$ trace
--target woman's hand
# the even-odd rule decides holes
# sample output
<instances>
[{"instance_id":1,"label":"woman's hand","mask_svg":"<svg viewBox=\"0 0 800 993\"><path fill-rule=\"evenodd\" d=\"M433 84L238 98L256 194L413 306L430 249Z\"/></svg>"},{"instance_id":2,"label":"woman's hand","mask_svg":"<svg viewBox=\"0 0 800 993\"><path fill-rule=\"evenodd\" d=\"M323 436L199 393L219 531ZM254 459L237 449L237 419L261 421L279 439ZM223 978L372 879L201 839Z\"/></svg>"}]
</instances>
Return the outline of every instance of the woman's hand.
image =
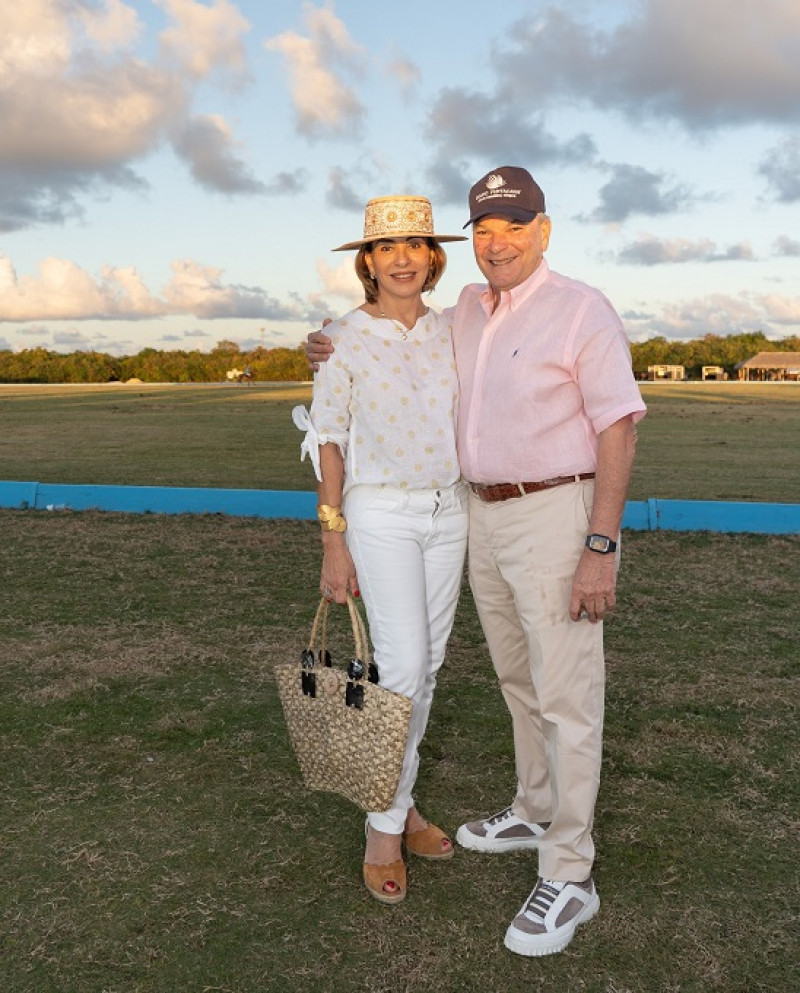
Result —
<instances>
[{"instance_id":1,"label":"woman's hand","mask_svg":"<svg viewBox=\"0 0 800 993\"><path fill-rule=\"evenodd\" d=\"M347 591L358 597L360 593L355 567L343 535L336 532L326 532L323 537L323 558L320 582L320 593L330 602L345 604Z\"/></svg>"}]
</instances>

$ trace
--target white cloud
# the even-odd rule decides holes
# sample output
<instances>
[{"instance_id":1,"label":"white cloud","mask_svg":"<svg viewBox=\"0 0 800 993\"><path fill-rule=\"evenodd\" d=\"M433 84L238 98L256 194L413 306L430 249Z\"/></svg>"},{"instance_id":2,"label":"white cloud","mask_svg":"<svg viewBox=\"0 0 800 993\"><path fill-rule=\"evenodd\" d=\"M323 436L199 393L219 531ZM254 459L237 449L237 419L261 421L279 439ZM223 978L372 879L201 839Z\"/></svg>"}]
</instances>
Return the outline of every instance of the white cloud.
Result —
<instances>
[{"instance_id":1,"label":"white cloud","mask_svg":"<svg viewBox=\"0 0 800 993\"><path fill-rule=\"evenodd\" d=\"M0 322L25 322L45 320L87 320L100 319L139 320L170 315L192 315L197 318L268 318L278 320L305 320L310 306L299 301L284 305L263 289L225 283L221 269L188 259L172 262L172 276L158 296L150 291L135 268L105 266L97 278L71 261L49 257L40 263L38 275L18 277L9 258L0 256Z\"/></svg>"},{"instance_id":2,"label":"white cloud","mask_svg":"<svg viewBox=\"0 0 800 993\"><path fill-rule=\"evenodd\" d=\"M81 332L76 330L58 330L53 333L52 340L57 349L70 352L73 351L86 350L92 347L93 339Z\"/></svg>"},{"instance_id":3,"label":"white cloud","mask_svg":"<svg viewBox=\"0 0 800 993\"><path fill-rule=\"evenodd\" d=\"M262 193L266 191L265 184L254 178L248 168L234 153L235 144L226 121L218 115L208 115L187 120L176 132L172 142L177 154L188 163L192 174L199 184L214 190L230 193Z\"/></svg>"},{"instance_id":4,"label":"white cloud","mask_svg":"<svg viewBox=\"0 0 800 993\"><path fill-rule=\"evenodd\" d=\"M800 137L792 136L784 139L774 148L768 152L759 168L759 172L766 178L772 192L778 202L787 203L800 201Z\"/></svg>"},{"instance_id":5,"label":"white cloud","mask_svg":"<svg viewBox=\"0 0 800 993\"><path fill-rule=\"evenodd\" d=\"M339 167L334 167L329 170L326 194L326 201L330 206L347 211L362 211L364 206L364 197L361 190L370 185L369 179L365 176L363 168L354 173Z\"/></svg>"},{"instance_id":6,"label":"white cloud","mask_svg":"<svg viewBox=\"0 0 800 993\"><path fill-rule=\"evenodd\" d=\"M164 289L163 293L169 312L175 314L191 314L199 318L265 318L287 320L303 318L303 311L299 307L283 305L261 288L227 284L222 279L222 270L216 267L204 265L189 259L172 262L172 278Z\"/></svg>"},{"instance_id":7,"label":"white cloud","mask_svg":"<svg viewBox=\"0 0 800 993\"><path fill-rule=\"evenodd\" d=\"M0 78L5 86L12 82L14 76L32 78L36 75L48 75L63 68L68 64L72 47L67 19L60 5L50 0L27 0L26 3L6 3L2 12L3 30L0 34Z\"/></svg>"},{"instance_id":8,"label":"white cloud","mask_svg":"<svg viewBox=\"0 0 800 993\"><path fill-rule=\"evenodd\" d=\"M754 257L752 246L746 242L735 244L722 251L718 250L716 244L709 239L703 238L693 241L689 239L660 239L652 235L646 234L640 236L633 242L623 247L616 255L616 261L623 263L647 266L693 262L752 261Z\"/></svg>"},{"instance_id":9,"label":"white cloud","mask_svg":"<svg viewBox=\"0 0 800 993\"><path fill-rule=\"evenodd\" d=\"M599 190L600 204L593 215L594 219L607 223L620 222L635 214L651 215L670 214L688 207L692 202L692 195L686 187L681 185L666 187L668 180L664 174L652 172L641 167L623 164L602 165L601 170L612 173L612 178Z\"/></svg>"},{"instance_id":10,"label":"white cloud","mask_svg":"<svg viewBox=\"0 0 800 993\"><path fill-rule=\"evenodd\" d=\"M340 68L359 75L364 50L350 39L346 26L329 7L315 8L309 4L304 4L305 23L310 36L306 37L293 32L286 32L265 41L265 49L281 53L287 65L298 131L309 139L337 136L355 136L360 133L365 109L352 88L342 81L334 70Z\"/></svg>"},{"instance_id":11,"label":"white cloud","mask_svg":"<svg viewBox=\"0 0 800 993\"><path fill-rule=\"evenodd\" d=\"M770 294L759 298L759 302L770 321L776 324L797 327L800 323L800 297L787 297L777 294Z\"/></svg>"},{"instance_id":12,"label":"white cloud","mask_svg":"<svg viewBox=\"0 0 800 993\"><path fill-rule=\"evenodd\" d=\"M683 325L692 335L702 328L708 331L728 333L753 328L760 325L762 318L760 310L747 300L741 297L734 297L723 294L713 294L703 298L675 303L665 308L664 315Z\"/></svg>"},{"instance_id":13,"label":"white cloud","mask_svg":"<svg viewBox=\"0 0 800 993\"><path fill-rule=\"evenodd\" d=\"M776 255L787 257L793 257L800 256L800 241L785 235L782 235L775 239L773 249Z\"/></svg>"},{"instance_id":14,"label":"white cloud","mask_svg":"<svg viewBox=\"0 0 800 993\"><path fill-rule=\"evenodd\" d=\"M331 266L322 260L317 260L316 269L324 288L324 292L343 299L353 306L361 304L364 299L364 290L355 273L352 252L338 266Z\"/></svg>"},{"instance_id":15,"label":"white cloud","mask_svg":"<svg viewBox=\"0 0 800 993\"><path fill-rule=\"evenodd\" d=\"M135 7L120 0L101 0L97 3L65 3L60 0L28 0L4 4L0 51L0 166L6 179L0 191L0 230L16 230L38 223L60 222L81 212L80 198L108 187L144 185L132 167L171 136L205 186L228 193L259 193L263 189L233 153L234 144L226 122L217 117L204 160L189 139L202 117L190 115L198 78L217 68L242 73L245 64L241 36L249 25L228 0L217 0L209 7L191 0L164 0L164 10L177 23L164 31L168 51L184 53L192 68L161 56L148 61L128 48L142 30Z\"/></svg>"},{"instance_id":16,"label":"white cloud","mask_svg":"<svg viewBox=\"0 0 800 993\"><path fill-rule=\"evenodd\" d=\"M282 171L274 175L266 187L266 192L272 195L293 195L304 193L308 186L311 175L307 169L300 167L290 172Z\"/></svg>"},{"instance_id":17,"label":"white cloud","mask_svg":"<svg viewBox=\"0 0 800 993\"><path fill-rule=\"evenodd\" d=\"M552 106L562 98L577 98L604 110L617 107L638 121L647 116L676 119L690 128L768 120L795 125L797 112L797 94L800 89L800 7L795 0L762 0L758 3L723 0L695 0L690 7L674 0L642 0L627 6L629 18L603 31L561 7L549 6L540 19L529 18L514 25L507 45L494 51L494 65L502 88L511 93L518 91L518 80L525 79L525 100L546 101Z\"/></svg>"},{"instance_id":18,"label":"white cloud","mask_svg":"<svg viewBox=\"0 0 800 993\"><path fill-rule=\"evenodd\" d=\"M663 305L660 311L648 314L626 315L624 319L626 330L633 340L645 340L655 335L688 340L710 333L725 335L747 332L762 331L773 337L781 337L800 322L800 297L787 297L776 294L733 297L725 294L710 294L704 297L689 299Z\"/></svg>"},{"instance_id":19,"label":"white cloud","mask_svg":"<svg viewBox=\"0 0 800 993\"><path fill-rule=\"evenodd\" d=\"M9 258L0 256L0 321L27 321L61 319L88 319L100 317L139 318L157 315L164 312L164 305L150 294L134 269L105 267L98 280L71 261L49 257L40 262L38 277L25 276L18 278Z\"/></svg>"},{"instance_id":20,"label":"white cloud","mask_svg":"<svg viewBox=\"0 0 800 993\"><path fill-rule=\"evenodd\" d=\"M396 78L400 85L403 92L407 94L420 84L422 80L422 74L418 66L403 56L397 55L389 62L388 70L391 75Z\"/></svg>"},{"instance_id":21,"label":"white cloud","mask_svg":"<svg viewBox=\"0 0 800 993\"><path fill-rule=\"evenodd\" d=\"M603 129L600 119L628 118L637 128L652 129L654 142L665 141L664 126L695 132L755 124L797 128L797 95L800 90L800 4L795 0L764 0L759 4L729 0L694 0L690 9L675 0L631 0L605 5L550 0L494 37L487 49L489 68L472 87L455 82L434 95L424 131L433 157L427 172L430 191L440 203L459 203L474 176L475 162L480 173L489 161L526 162L536 167L581 165L601 169L594 135L570 129L593 113L599 134ZM616 177L604 190L604 201L591 220L618 222L637 212L651 215L688 207L694 199L685 186L664 187L664 176L649 191L632 175ZM784 202L800 200L796 148L790 138L760 168L777 199Z\"/></svg>"},{"instance_id":22,"label":"white cloud","mask_svg":"<svg viewBox=\"0 0 800 993\"><path fill-rule=\"evenodd\" d=\"M116 165L138 156L154 145L167 121L181 112L187 99L179 78L152 64L147 64L123 52L110 61L91 58L77 49L77 23L64 6L52 0L33 0L33 8L41 20L28 25L14 15L10 26L4 25L0 51L0 117L3 121L3 139L0 143L0 163L15 166L94 170Z\"/></svg>"},{"instance_id":23,"label":"white cloud","mask_svg":"<svg viewBox=\"0 0 800 993\"><path fill-rule=\"evenodd\" d=\"M193 0L155 0L173 19L175 24L161 32L160 41L165 51L176 58L185 69L197 78L207 77L216 68L223 67L237 74L245 73L247 64L243 38L251 26L234 4L226 0L213 0L210 6Z\"/></svg>"},{"instance_id":24,"label":"white cloud","mask_svg":"<svg viewBox=\"0 0 800 993\"><path fill-rule=\"evenodd\" d=\"M80 6L76 12L87 36L104 50L112 50L119 46L129 45L137 39L141 32L141 23L136 11L121 0L105 0L105 7L99 9L87 6Z\"/></svg>"},{"instance_id":25,"label":"white cloud","mask_svg":"<svg viewBox=\"0 0 800 993\"><path fill-rule=\"evenodd\" d=\"M465 194L474 178L467 180L467 161L473 157L483 161L489 149L493 162L525 161L538 164L585 165L596 158L596 147L591 137L583 132L562 138L548 128L539 101L499 92L493 96L460 88L449 87L443 89L433 103L425 129L426 136L435 150L435 161L427 171L437 202L464 204Z\"/></svg>"}]
</instances>

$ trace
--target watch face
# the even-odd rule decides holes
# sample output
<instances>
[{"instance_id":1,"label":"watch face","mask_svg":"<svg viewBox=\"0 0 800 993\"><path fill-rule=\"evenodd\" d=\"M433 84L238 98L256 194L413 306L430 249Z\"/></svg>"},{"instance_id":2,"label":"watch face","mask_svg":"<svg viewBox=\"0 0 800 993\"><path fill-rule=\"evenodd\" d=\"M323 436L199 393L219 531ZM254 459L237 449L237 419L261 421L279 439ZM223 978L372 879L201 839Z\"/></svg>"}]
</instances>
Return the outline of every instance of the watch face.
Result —
<instances>
[{"instance_id":1,"label":"watch face","mask_svg":"<svg viewBox=\"0 0 800 993\"><path fill-rule=\"evenodd\" d=\"M600 535L590 535L587 544L591 550L599 552L606 552L609 550L611 542L608 538Z\"/></svg>"}]
</instances>

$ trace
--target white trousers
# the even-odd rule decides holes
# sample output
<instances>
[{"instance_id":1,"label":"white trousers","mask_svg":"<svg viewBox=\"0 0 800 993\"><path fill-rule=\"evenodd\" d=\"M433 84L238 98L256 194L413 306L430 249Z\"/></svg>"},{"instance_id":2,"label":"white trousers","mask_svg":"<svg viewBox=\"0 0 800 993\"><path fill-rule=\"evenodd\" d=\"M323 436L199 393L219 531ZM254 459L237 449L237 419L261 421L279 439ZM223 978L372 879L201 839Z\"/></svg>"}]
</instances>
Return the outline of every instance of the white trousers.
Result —
<instances>
[{"instance_id":1,"label":"white trousers","mask_svg":"<svg viewBox=\"0 0 800 993\"><path fill-rule=\"evenodd\" d=\"M356 568L360 592L364 600L380 685L413 699L413 707L402 774L392 809L368 814L369 825L376 830L397 835L403 832L407 814L414 802L412 796L419 763L418 747L424 735L432 703L437 673L444 659L446 643L452 628L462 579L468 527L467 498L463 482L440 490L405 490L391 486L357 485L348 491L342 505L348 522L347 541Z\"/></svg>"}]
</instances>

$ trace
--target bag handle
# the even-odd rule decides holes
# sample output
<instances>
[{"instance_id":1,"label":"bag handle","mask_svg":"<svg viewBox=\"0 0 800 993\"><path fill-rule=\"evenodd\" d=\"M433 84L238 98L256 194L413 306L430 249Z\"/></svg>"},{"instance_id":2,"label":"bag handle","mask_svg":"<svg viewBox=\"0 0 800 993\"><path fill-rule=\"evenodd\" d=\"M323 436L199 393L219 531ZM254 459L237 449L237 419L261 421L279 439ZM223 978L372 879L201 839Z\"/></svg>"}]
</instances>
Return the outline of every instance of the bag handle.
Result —
<instances>
[{"instance_id":1,"label":"bag handle","mask_svg":"<svg viewBox=\"0 0 800 993\"><path fill-rule=\"evenodd\" d=\"M371 660L369 652L369 642L364 621L351 595L347 593L347 602L355 648L355 658L360 659L367 669ZM320 602L316 612L309 641L308 649L313 652L321 626L322 630L320 644L323 659L327 645L327 624L329 613L329 602L323 597Z\"/></svg>"},{"instance_id":2,"label":"bag handle","mask_svg":"<svg viewBox=\"0 0 800 993\"><path fill-rule=\"evenodd\" d=\"M354 635L356 654L356 658L360 659L364 664L366 670L371 662L369 644L365 623L361 614L352 596L347 592L347 603Z\"/></svg>"}]
</instances>

